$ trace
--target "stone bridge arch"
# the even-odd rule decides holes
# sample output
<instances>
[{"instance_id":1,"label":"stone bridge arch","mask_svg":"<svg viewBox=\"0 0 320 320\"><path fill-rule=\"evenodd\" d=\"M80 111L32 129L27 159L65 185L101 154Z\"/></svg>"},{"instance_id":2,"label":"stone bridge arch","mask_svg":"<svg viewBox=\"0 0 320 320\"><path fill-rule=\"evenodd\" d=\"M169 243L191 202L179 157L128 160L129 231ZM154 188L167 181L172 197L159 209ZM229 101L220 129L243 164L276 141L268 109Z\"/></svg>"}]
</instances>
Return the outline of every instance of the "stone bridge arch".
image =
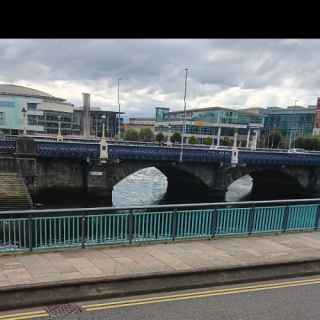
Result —
<instances>
[{"instance_id":1,"label":"stone bridge arch","mask_svg":"<svg viewBox=\"0 0 320 320\"><path fill-rule=\"evenodd\" d=\"M122 162L109 164L106 169L106 183L111 195L114 186L119 182L128 176L142 169L150 167L155 167L167 177L168 181L168 185L166 199L166 203L200 202L205 201L215 194L217 198L221 194L214 189L216 182L215 178L216 166L203 164L199 165L192 163L159 162L124 161Z\"/></svg>"},{"instance_id":2,"label":"stone bridge arch","mask_svg":"<svg viewBox=\"0 0 320 320\"><path fill-rule=\"evenodd\" d=\"M250 167L237 167L227 169L223 174L225 178L224 183L226 190L233 182L246 175L250 175L253 180L252 194L255 199L262 200L265 196L275 198L286 198L284 197L292 198L309 197L313 195L319 194L320 189L318 172L312 168L304 167L291 167L287 168L283 167L276 168Z\"/></svg>"}]
</instances>

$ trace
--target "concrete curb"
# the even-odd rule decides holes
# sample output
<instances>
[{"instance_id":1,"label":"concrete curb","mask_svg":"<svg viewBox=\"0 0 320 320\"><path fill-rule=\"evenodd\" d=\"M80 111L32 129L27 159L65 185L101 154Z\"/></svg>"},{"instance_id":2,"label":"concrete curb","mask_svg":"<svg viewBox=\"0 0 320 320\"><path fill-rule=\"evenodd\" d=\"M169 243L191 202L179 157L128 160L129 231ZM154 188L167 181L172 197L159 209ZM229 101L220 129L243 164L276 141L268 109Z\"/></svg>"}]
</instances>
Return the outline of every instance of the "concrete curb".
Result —
<instances>
[{"instance_id":1,"label":"concrete curb","mask_svg":"<svg viewBox=\"0 0 320 320\"><path fill-rule=\"evenodd\" d=\"M63 281L51 283L43 283L27 285L9 286L0 288L0 311L20 308L40 306L50 304L67 303L69 302L128 296L138 294L143 294L184 289L198 288L216 285L221 285L277 279L320 274L320 259L305 259L299 261L264 264L258 264L243 266L235 266L226 268L206 269L199 269L190 271L163 273L143 274L131 277L126 276L120 277L105 277Z\"/></svg>"}]
</instances>

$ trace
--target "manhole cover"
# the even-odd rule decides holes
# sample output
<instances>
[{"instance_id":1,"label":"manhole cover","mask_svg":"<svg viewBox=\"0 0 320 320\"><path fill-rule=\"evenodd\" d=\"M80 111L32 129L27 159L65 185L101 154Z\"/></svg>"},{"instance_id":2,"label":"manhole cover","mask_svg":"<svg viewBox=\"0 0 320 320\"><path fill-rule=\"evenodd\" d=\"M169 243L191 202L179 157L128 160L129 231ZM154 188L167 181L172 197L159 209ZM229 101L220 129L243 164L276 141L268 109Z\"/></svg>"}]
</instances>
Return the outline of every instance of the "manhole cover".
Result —
<instances>
[{"instance_id":1,"label":"manhole cover","mask_svg":"<svg viewBox=\"0 0 320 320\"><path fill-rule=\"evenodd\" d=\"M49 315L49 319L51 320L58 319L67 319L67 317L71 314L81 313L83 311L82 310L78 305L74 304L61 304L57 305L51 305L46 307L47 311Z\"/></svg>"}]
</instances>

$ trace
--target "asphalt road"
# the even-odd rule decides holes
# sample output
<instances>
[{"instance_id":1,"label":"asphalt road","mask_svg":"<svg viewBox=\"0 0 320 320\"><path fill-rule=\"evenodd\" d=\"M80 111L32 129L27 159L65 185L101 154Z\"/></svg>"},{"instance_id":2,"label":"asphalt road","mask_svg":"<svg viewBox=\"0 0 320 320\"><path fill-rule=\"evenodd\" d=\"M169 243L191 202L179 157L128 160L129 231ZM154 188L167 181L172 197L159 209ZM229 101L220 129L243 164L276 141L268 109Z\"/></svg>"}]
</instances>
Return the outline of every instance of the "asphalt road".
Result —
<instances>
[{"instance_id":1,"label":"asphalt road","mask_svg":"<svg viewBox=\"0 0 320 320\"><path fill-rule=\"evenodd\" d=\"M315 320L320 319L320 305L319 301L320 291L320 277L311 277L290 279L267 282L254 283L221 287L217 287L195 290L191 290L131 297L93 302L91 301L72 304L63 306L55 306L51 307L50 319L82 320L87 319L98 320L142 320L147 319L160 320L195 320L209 320L213 319L230 320L273 320L306 320L310 319ZM29 318L38 319L36 315L32 316L19 316L19 312L45 312L46 308L40 308L32 310L11 311L17 316L11 316L4 313L0 313L0 319L25 319ZM41 319L49 318L43 313ZM76 313L70 313L74 307Z\"/></svg>"}]
</instances>

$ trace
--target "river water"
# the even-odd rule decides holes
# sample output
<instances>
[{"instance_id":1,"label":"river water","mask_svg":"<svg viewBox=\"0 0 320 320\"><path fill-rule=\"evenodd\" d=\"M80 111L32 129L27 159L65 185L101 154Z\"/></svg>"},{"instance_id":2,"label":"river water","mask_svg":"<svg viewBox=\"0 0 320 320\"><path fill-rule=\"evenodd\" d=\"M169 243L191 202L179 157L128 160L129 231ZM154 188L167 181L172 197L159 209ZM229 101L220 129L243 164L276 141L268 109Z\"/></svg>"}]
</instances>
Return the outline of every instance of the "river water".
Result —
<instances>
[{"instance_id":1,"label":"river water","mask_svg":"<svg viewBox=\"0 0 320 320\"><path fill-rule=\"evenodd\" d=\"M165 196L168 184L167 179L158 169L151 167L139 171L129 176L125 179L119 182L114 188L112 197L113 199L113 206L117 207L126 206L137 206L157 204L159 203L166 204L162 201ZM238 201L250 194L252 186L252 178L247 175L239 179L229 186L225 201ZM208 199L208 201L214 202L215 199Z\"/></svg>"}]
</instances>

